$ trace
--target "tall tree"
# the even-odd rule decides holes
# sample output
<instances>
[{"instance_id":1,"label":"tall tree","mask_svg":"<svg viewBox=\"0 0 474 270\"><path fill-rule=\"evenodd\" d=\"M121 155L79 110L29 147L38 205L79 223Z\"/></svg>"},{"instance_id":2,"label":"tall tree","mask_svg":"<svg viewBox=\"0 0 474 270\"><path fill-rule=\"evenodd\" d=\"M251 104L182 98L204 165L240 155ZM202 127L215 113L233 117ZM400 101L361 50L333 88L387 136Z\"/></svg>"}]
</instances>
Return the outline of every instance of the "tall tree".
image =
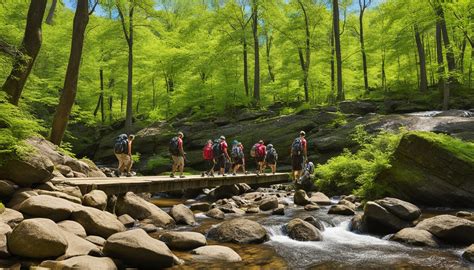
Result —
<instances>
[{"instance_id":1,"label":"tall tree","mask_svg":"<svg viewBox=\"0 0 474 270\"><path fill-rule=\"evenodd\" d=\"M362 58L363 69L364 83L364 87L366 92L369 92L368 74L367 71L367 61L365 48L364 39L364 35L363 18L365 11L370 5L371 4L371 0L359 0L359 8L360 6L359 13L359 37L361 50Z\"/></svg>"},{"instance_id":2,"label":"tall tree","mask_svg":"<svg viewBox=\"0 0 474 270\"><path fill-rule=\"evenodd\" d=\"M339 23L339 7L338 0L334 0L332 1L333 7L333 26L334 36L335 48L336 60L337 68L336 66L337 80L337 95L336 100L338 101L342 101L345 99L344 94L342 80L342 60L341 53Z\"/></svg>"},{"instance_id":3,"label":"tall tree","mask_svg":"<svg viewBox=\"0 0 474 270\"><path fill-rule=\"evenodd\" d=\"M259 52L259 48L258 25L258 0L252 0L252 30L254 42L254 97L254 101L256 105L260 105L260 69Z\"/></svg>"},{"instance_id":4,"label":"tall tree","mask_svg":"<svg viewBox=\"0 0 474 270\"><path fill-rule=\"evenodd\" d=\"M443 52L441 23L438 20L436 23L436 34L435 38L436 42L436 48L438 68L438 86L439 90L443 93L443 110L447 110L449 106L449 86L444 79L445 75L444 59Z\"/></svg>"},{"instance_id":5,"label":"tall tree","mask_svg":"<svg viewBox=\"0 0 474 270\"><path fill-rule=\"evenodd\" d=\"M428 85L426 69L426 61L425 57L424 46L420 36L419 28L417 24L415 23L414 27L415 39L417 48L419 64L419 75L420 73L419 89L422 93L428 90Z\"/></svg>"},{"instance_id":6,"label":"tall tree","mask_svg":"<svg viewBox=\"0 0 474 270\"><path fill-rule=\"evenodd\" d=\"M51 6L49 10L48 15L45 22L50 25L54 24L53 23L53 20L55 11L57 4L57 0L52 0Z\"/></svg>"},{"instance_id":7,"label":"tall tree","mask_svg":"<svg viewBox=\"0 0 474 270\"><path fill-rule=\"evenodd\" d=\"M310 43L310 31L309 20L307 12L305 7L301 0L298 0L298 4L299 4L303 13L304 18L305 30L305 51L304 55L301 47L298 48L300 63L300 64L303 71L303 77L305 97L305 101L308 102L309 100L309 89L308 82L310 63L311 52Z\"/></svg>"},{"instance_id":8,"label":"tall tree","mask_svg":"<svg viewBox=\"0 0 474 270\"><path fill-rule=\"evenodd\" d=\"M19 53L15 58L11 72L2 86L2 90L8 94L8 101L17 106L25 84L41 47L42 39L42 28L41 28L47 1L45 0L32 0L29 6L25 31L23 40L19 49Z\"/></svg>"},{"instance_id":9,"label":"tall tree","mask_svg":"<svg viewBox=\"0 0 474 270\"><path fill-rule=\"evenodd\" d=\"M437 17L437 20L441 29L442 38L444 43L444 45L446 52L446 57L448 66L449 76L449 83L457 83L454 73L456 69L456 65L453 50L450 44L443 7L440 1L441 0L434 0L434 6Z\"/></svg>"},{"instance_id":10,"label":"tall tree","mask_svg":"<svg viewBox=\"0 0 474 270\"><path fill-rule=\"evenodd\" d=\"M63 88L59 103L56 110L53 120L50 138L51 142L57 145L60 145L64 135L72 108L75 101L78 80L83 47L85 31L89 20L88 0L78 0L74 18L72 36L71 49Z\"/></svg>"}]
</instances>

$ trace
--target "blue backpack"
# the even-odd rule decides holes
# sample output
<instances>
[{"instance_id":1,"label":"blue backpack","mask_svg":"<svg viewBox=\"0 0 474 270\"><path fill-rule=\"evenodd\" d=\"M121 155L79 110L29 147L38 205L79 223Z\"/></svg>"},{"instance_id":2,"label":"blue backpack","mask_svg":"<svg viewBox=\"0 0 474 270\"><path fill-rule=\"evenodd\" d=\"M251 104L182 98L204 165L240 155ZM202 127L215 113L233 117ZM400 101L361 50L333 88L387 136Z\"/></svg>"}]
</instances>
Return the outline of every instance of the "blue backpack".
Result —
<instances>
[{"instance_id":1,"label":"blue backpack","mask_svg":"<svg viewBox=\"0 0 474 270\"><path fill-rule=\"evenodd\" d=\"M114 145L114 152L117 154L123 154L128 152L128 136L125 134L121 134L117 137L116 137Z\"/></svg>"}]
</instances>

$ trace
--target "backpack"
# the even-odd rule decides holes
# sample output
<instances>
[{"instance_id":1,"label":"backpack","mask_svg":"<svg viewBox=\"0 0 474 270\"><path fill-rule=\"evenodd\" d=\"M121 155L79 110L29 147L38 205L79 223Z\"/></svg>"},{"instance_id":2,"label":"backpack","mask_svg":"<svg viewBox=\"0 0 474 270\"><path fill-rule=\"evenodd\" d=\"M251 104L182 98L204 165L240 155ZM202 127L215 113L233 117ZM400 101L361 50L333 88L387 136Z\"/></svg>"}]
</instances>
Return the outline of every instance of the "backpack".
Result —
<instances>
[{"instance_id":1,"label":"backpack","mask_svg":"<svg viewBox=\"0 0 474 270\"><path fill-rule=\"evenodd\" d=\"M232 154L232 158L243 158L244 156L243 152L241 148L239 146L235 145L234 147L233 145L231 156Z\"/></svg>"},{"instance_id":2,"label":"backpack","mask_svg":"<svg viewBox=\"0 0 474 270\"><path fill-rule=\"evenodd\" d=\"M256 157L256 153L257 149L259 146L259 144L257 143L253 145L250 151L250 156L252 157Z\"/></svg>"},{"instance_id":3,"label":"backpack","mask_svg":"<svg viewBox=\"0 0 474 270\"><path fill-rule=\"evenodd\" d=\"M211 144L210 146L206 144L203 149L203 158L206 160L212 160L214 156L213 153L213 149Z\"/></svg>"},{"instance_id":4,"label":"backpack","mask_svg":"<svg viewBox=\"0 0 474 270\"><path fill-rule=\"evenodd\" d=\"M292 149L291 147L292 155L299 156L302 154L303 150L303 144L301 139L300 138L296 138L292 144Z\"/></svg>"},{"instance_id":5,"label":"backpack","mask_svg":"<svg viewBox=\"0 0 474 270\"><path fill-rule=\"evenodd\" d=\"M215 140L212 146L213 153L214 157L219 157L222 153L221 144L219 140Z\"/></svg>"},{"instance_id":6,"label":"backpack","mask_svg":"<svg viewBox=\"0 0 474 270\"><path fill-rule=\"evenodd\" d=\"M179 153L179 138L177 137L173 137L170 142L169 147L169 151L172 155L177 156Z\"/></svg>"},{"instance_id":7,"label":"backpack","mask_svg":"<svg viewBox=\"0 0 474 270\"><path fill-rule=\"evenodd\" d=\"M266 153L266 149L265 145L261 144L257 147L256 151L256 155L259 157L265 157Z\"/></svg>"},{"instance_id":8,"label":"backpack","mask_svg":"<svg viewBox=\"0 0 474 270\"><path fill-rule=\"evenodd\" d=\"M312 162L308 162L305 167L305 171L312 175L314 172L315 167L313 163Z\"/></svg>"},{"instance_id":9,"label":"backpack","mask_svg":"<svg viewBox=\"0 0 474 270\"><path fill-rule=\"evenodd\" d=\"M127 153L128 151L128 137L126 134L122 134L117 137L116 137L114 145L114 151L116 154L120 154Z\"/></svg>"},{"instance_id":10,"label":"backpack","mask_svg":"<svg viewBox=\"0 0 474 270\"><path fill-rule=\"evenodd\" d=\"M266 154L266 158L267 162L271 162L272 163L277 161L278 159L278 155L275 149L276 148L271 148L267 150Z\"/></svg>"}]
</instances>

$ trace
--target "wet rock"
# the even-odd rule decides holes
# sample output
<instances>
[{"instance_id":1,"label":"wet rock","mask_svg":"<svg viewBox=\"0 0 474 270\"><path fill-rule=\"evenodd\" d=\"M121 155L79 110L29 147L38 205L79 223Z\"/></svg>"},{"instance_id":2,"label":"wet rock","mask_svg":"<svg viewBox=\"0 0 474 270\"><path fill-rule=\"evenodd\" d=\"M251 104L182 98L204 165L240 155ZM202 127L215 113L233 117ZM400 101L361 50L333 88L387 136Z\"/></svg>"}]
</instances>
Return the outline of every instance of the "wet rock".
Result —
<instances>
[{"instance_id":1,"label":"wet rock","mask_svg":"<svg viewBox=\"0 0 474 270\"><path fill-rule=\"evenodd\" d=\"M236 185L239 189L239 193L242 194L246 193L252 190L252 188L246 183L240 183Z\"/></svg>"},{"instance_id":2,"label":"wet rock","mask_svg":"<svg viewBox=\"0 0 474 270\"><path fill-rule=\"evenodd\" d=\"M81 210L77 211L72 214L72 219L77 222L81 224L89 235L97 235L106 238L113 234L124 231L126 227L121 223L120 223L114 215L108 212L98 210L98 209L90 207L83 207Z\"/></svg>"},{"instance_id":3,"label":"wet rock","mask_svg":"<svg viewBox=\"0 0 474 270\"><path fill-rule=\"evenodd\" d=\"M173 217L177 224L191 225L195 225L196 224L195 217L193 213L189 208L182 204L178 204L180 205L174 205L171 209L169 214Z\"/></svg>"},{"instance_id":4,"label":"wet rock","mask_svg":"<svg viewBox=\"0 0 474 270\"><path fill-rule=\"evenodd\" d=\"M174 255L164 243L151 237L142 229L135 229L129 231L117 233L109 237L106 242L103 249L104 254L111 257L120 259L121 260L128 265L143 268L147 268L159 266L164 268L167 267L171 267L174 263Z\"/></svg>"},{"instance_id":5,"label":"wet rock","mask_svg":"<svg viewBox=\"0 0 474 270\"><path fill-rule=\"evenodd\" d=\"M311 202L305 191L300 189L301 190L297 190L294 195L294 203L297 205L305 206L306 205L311 203Z\"/></svg>"},{"instance_id":6,"label":"wet rock","mask_svg":"<svg viewBox=\"0 0 474 270\"><path fill-rule=\"evenodd\" d=\"M206 213L206 216L216 219L222 220L226 217L225 216L224 212L217 208L214 208L210 210Z\"/></svg>"},{"instance_id":7,"label":"wet rock","mask_svg":"<svg viewBox=\"0 0 474 270\"><path fill-rule=\"evenodd\" d=\"M239 195L240 194L240 190L239 186L235 185L226 185L217 187L213 192L213 196L217 199L230 198L233 196Z\"/></svg>"},{"instance_id":8,"label":"wet rock","mask_svg":"<svg viewBox=\"0 0 474 270\"><path fill-rule=\"evenodd\" d=\"M231 242L241 244L247 244L254 243L256 244L264 242L269 239L265 228L257 222L242 218L238 218L231 220L225 221L220 224L216 227L211 229L208 233L208 237L215 240L219 242Z\"/></svg>"},{"instance_id":9,"label":"wet rock","mask_svg":"<svg viewBox=\"0 0 474 270\"><path fill-rule=\"evenodd\" d=\"M352 195L345 196L343 199L352 203L353 203L357 202L357 198L356 196L351 194Z\"/></svg>"},{"instance_id":10,"label":"wet rock","mask_svg":"<svg viewBox=\"0 0 474 270\"><path fill-rule=\"evenodd\" d=\"M72 233L80 237L84 237L83 238L87 236L86 232L83 226L77 222L70 220L65 220L58 223L56 224L63 230Z\"/></svg>"},{"instance_id":11,"label":"wet rock","mask_svg":"<svg viewBox=\"0 0 474 270\"><path fill-rule=\"evenodd\" d=\"M105 209L107 205L107 195L104 191L100 190L93 190L85 195L84 194L83 201L83 205L92 207L96 208L100 210L105 210Z\"/></svg>"},{"instance_id":12,"label":"wet rock","mask_svg":"<svg viewBox=\"0 0 474 270\"><path fill-rule=\"evenodd\" d=\"M98 269L105 270L116 270L117 267L112 259L107 257L95 257L85 255L87 256L79 256L70 258L66 260L56 261L51 260L43 261L40 265L40 267L44 267L49 269L74 270L72 269L90 270L94 270Z\"/></svg>"},{"instance_id":13,"label":"wet rock","mask_svg":"<svg viewBox=\"0 0 474 270\"><path fill-rule=\"evenodd\" d=\"M0 223L0 258L5 258L10 257L10 254L8 250L7 241L7 235L11 233L12 231L11 227L5 223Z\"/></svg>"},{"instance_id":14,"label":"wet rock","mask_svg":"<svg viewBox=\"0 0 474 270\"><path fill-rule=\"evenodd\" d=\"M458 244L470 244L474 243L474 222L469 220L457 217L450 215L441 215L430 218L428 218L420 222L416 225L416 229L423 229L428 231L443 241L447 243Z\"/></svg>"},{"instance_id":15,"label":"wet rock","mask_svg":"<svg viewBox=\"0 0 474 270\"><path fill-rule=\"evenodd\" d=\"M200 261L211 262L209 261L232 262L238 262L242 261L241 257L232 249L228 247L224 246L212 245L204 246L193 250L191 253L197 255L193 257Z\"/></svg>"},{"instance_id":16,"label":"wet rock","mask_svg":"<svg viewBox=\"0 0 474 270\"><path fill-rule=\"evenodd\" d=\"M23 220L13 231L8 237L8 248L11 254L23 257L41 259L60 256L64 254L68 245L67 240L62 233L62 231L52 220L41 218Z\"/></svg>"},{"instance_id":17,"label":"wet rock","mask_svg":"<svg viewBox=\"0 0 474 270\"><path fill-rule=\"evenodd\" d=\"M332 205L328 211L328 214L345 215L354 215L355 213L355 211L350 207L344 204L340 204L336 205Z\"/></svg>"},{"instance_id":18,"label":"wet rock","mask_svg":"<svg viewBox=\"0 0 474 270\"><path fill-rule=\"evenodd\" d=\"M272 210L272 215L285 215L285 209L284 205L278 205L278 207Z\"/></svg>"},{"instance_id":19,"label":"wet rock","mask_svg":"<svg viewBox=\"0 0 474 270\"><path fill-rule=\"evenodd\" d=\"M364 222L367 228L368 232L373 233L381 233L383 234L394 233L404 228L412 226L412 223L401 219L391 213L386 209L380 205L374 202L370 201L365 205L364 214L362 222Z\"/></svg>"},{"instance_id":20,"label":"wet rock","mask_svg":"<svg viewBox=\"0 0 474 270\"><path fill-rule=\"evenodd\" d=\"M141 224L139 227L145 231L147 233L151 233L156 232L158 231L158 227L154 226L156 225L150 224Z\"/></svg>"},{"instance_id":21,"label":"wet rock","mask_svg":"<svg viewBox=\"0 0 474 270\"><path fill-rule=\"evenodd\" d=\"M457 217L466 218L468 218L474 216L473 213L472 213L468 211L458 211L456 214Z\"/></svg>"},{"instance_id":22,"label":"wet rock","mask_svg":"<svg viewBox=\"0 0 474 270\"><path fill-rule=\"evenodd\" d=\"M354 211L356 210L356 205L353 203L345 199L343 199L339 201L338 204L339 205L343 205L349 208Z\"/></svg>"},{"instance_id":23,"label":"wet rock","mask_svg":"<svg viewBox=\"0 0 474 270\"><path fill-rule=\"evenodd\" d=\"M420 246L439 247L438 241L434 235L427 231L414 228L405 228L393 235L390 239L391 240L408 244L416 246Z\"/></svg>"},{"instance_id":24,"label":"wet rock","mask_svg":"<svg viewBox=\"0 0 474 270\"><path fill-rule=\"evenodd\" d=\"M262 200L259 207L261 211L266 211L274 209L278 207L278 199L275 197L273 196Z\"/></svg>"},{"instance_id":25,"label":"wet rock","mask_svg":"<svg viewBox=\"0 0 474 270\"><path fill-rule=\"evenodd\" d=\"M185 250L189 250L204 246L207 244L206 238L203 234L195 232L166 232L160 236L159 240L165 243L170 249Z\"/></svg>"},{"instance_id":26,"label":"wet rock","mask_svg":"<svg viewBox=\"0 0 474 270\"><path fill-rule=\"evenodd\" d=\"M0 214L0 222L8 224L10 227L14 227L19 223L24 220L23 214L22 213L15 210L9 208L5 208L5 210L4 212Z\"/></svg>"},{"instance_id":27,"label":"wet rock","mask_svg":"<svg viewBox=\"0 0 474 270\"><path fill-rule=\"evenodd\" d=\"M106 241L107 240L99 236L94 235L90 235L86 237L85 236L85 241L86 240L98 246L103 246L105 243Z\"/></svg>"},{"instance_id":28,"label":"wet rock","mask_svg":"<svg viewBox=\"0 0 474 270\"><path fill-rule=\"evenodd\" d=\"M248 205L249 203L248 201L244 199L240 196L232 196L232 200L240 207L243 207Z\"/></svg>"},{"instance_id":29,"label":"wet rock","mask_svg":"<svg viewBox=\"0 0 474 270\"><path fill-rule=\"evenodd\" d=\"M320 241L322 240L322 236L318 229L310 223L298 218L296 218L292 220L286 225L286 229L289 237L295 240L302 241Z\"/></svg>"},{"instance_id":30,"label":"wet rock","mask_svg":"<svg viewBox=\"0 0 474 270\"><path fill-rule=\"evenodd\" d=\"M474 244L472 244L463 252L462 257L468 261L474 263Z\"/></svg>"},{"instance_id":31,"label":"wet rock","mask_svg":"<svg viewBox=\"0 0 474 270\"><path fill-rule=\"evenodd\" d=\"M125 227L133 227L135 223L135 221L130 215L126 214L119 216L118 219Z\"/></svg>"},{"instance_id":32,"label":"wet rock","mask_svg":"<svg viewBox=\"0 0 474 270\"><path fill-rule=\"evenodd\" d=\"M206 202L197 202L199 203L194 203L190 205L190 209L193 211L198 211L205 212L209 211L210 207L210 204Z\"/></svg>"},{"instance_id":33,"label":"wet rock","mask_svg":"<svg viewBox=\"0 0 474 270\"><path fill-rule=\"evenodd\" d=\"M260 212L260 209L257 207L251 207L245 210L247 211L244 211L248 214L255 214Z\"/></svg>"},{"instance_id":34,"label":"wet rock","mask_svg":"<svg viewBox=\"0 0 474 270\"><path fill-rule=\"evenodd\" d=\"M350 230L355 232L362 233L366 233L368 230L365 222L364 221L363 214L357 214L351 219L350 224Z\"/></svg>"},{"instance_id":35,"label":"wet rock","mask_svg":"<svg viewBox=\"0 0 474 270\"><path fill-rule=\"evenodd\" d=\"M64 260L72 257L79 256L88 255L103 256L102 251L94 244L72 233L65 231L61 231L67 241L67 248L64 255L57 259Z\"/></svg>"},{"instance_id":36,"label":"wet rock","mask_svg":"<svg viewBox=\"0 0 474 270\"><path fill-rule=\"evenodd\" d=\"M419 218L421 214L421 210L416 206L408 202L403 201L399 199L387 197L382 199L376 200L375 202L380 205L386 209L391 213L400 218L407 221L411 221L415 220Z\"/></svg>"},{"instance_id":37,"label":"wet rock","mask_svg":"<svg viewBox=\"0 0 474 270\"><path fill-rule=\"evenodd\" d=\"M316 193L311 194L310 201L315 203L319 205L331 205L332 203L329 197L327 197L324 193L320 192L316 192Z\"/></svg>"},{"instance_id":38,"label":"wet rock","mask_svg":"<svg viewBox=\"0 0 474 270\"><path fill-rule=\"evenodd\" d=\"M47 218L57 222L63 220L68 219L75 208L71 202L63 199L45 195L40 195L36 196L33 196L25 200L19 207L19 211L26 215L34 217L38 217Z\"/></svg>"},{"instance_id":39,"label":"wet rock","mask_svg":"<svg viewBox=\"0 0 474 270\"><path fill-rule=\"evenodd\" d=\"M311 204L308 204L304 206L304 210L308 211L312 211L319 210L320 208L317 204L313 203L309 203Z\"/></svg>"},{"instance_id":40,"label":"wet rock","mask_svg":"<svg viewBox=\"0 0 474 270\"><path fill-rule=\"evenodd\" d=\"M7 180L0 180L0 197L3 198L9 197L12 196L19 187L14 182Z\"/></svg>"},{"instance_id":41,"label":"wet rock","mask_svg":"<svg viewBox=\"0 0 474 270\"><path fill-rule=\"evenodd\" d=\"M312 216L307 216L309 217L305 217L303 220L309 223L318 229L318 230L323 231L325 230L325 228L322 222L318 219Z\"/></svg>"}]
</instances>

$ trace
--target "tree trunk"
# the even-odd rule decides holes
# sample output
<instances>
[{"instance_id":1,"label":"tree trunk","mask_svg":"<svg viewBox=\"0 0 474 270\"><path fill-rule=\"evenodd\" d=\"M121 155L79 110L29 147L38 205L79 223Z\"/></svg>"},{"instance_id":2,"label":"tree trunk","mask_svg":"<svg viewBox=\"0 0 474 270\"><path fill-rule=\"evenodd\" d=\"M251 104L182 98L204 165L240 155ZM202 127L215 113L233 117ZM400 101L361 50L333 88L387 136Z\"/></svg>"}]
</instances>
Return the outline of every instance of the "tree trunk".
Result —
<instances>
[{"instance_id":1,"label":"tree trunk","mask_svg":"<svg viewBox=\"0 0 474 270\"><path fill-rule=\"evenodd\" d=\"M45 0L32 0L29 7L26 26L23 40L19 50L20 54L15 59L11 72L2 86L2 90L7 93L9 102L17 106L23 90L23 89L40 49L42 41L42 30L41 28L47 1Z\"/></svg>"},{"instance_id":2,"label":"tree trunk","mask_svg":"<svg viewBox=\"0 0 474 270\"><path fill-rule=\"evenodd\" d=\"M133 41L134 43L133 34L133 18L134 8L131 6L129 14L129 37L128 46L129 50L128 65L128 69L127 92L127 104L126 113L125 128L127 132L131 132L132 127L132 123L133 111L132 112L133 86Z\"/></svg>"},{"instance_id":3,"label":"tree trunk","mask_svg":"<svg viewBox=\"0 0 474 270\"><path fill-rule=\"evenodd\" d=\"M302 50L301 48L298 48L298 52L300 63L303 73L304 92L305 96L305 102L307 102L309 101L309 97L308 92L309 94L308 85L308 73L306 69L306 65Z\"/></svg>"},{"instance_id":4,"label":"tree trunk","mask_svg":"<svg viewBox=\"0 0 474 270\"><path fill-rule=\"evenodd\" d=\"M253 0L252 5L252 28L254 43L254 97L254 101L256 106L260 106L260 72L259 51L258 28L258 5L257 0Z\"/></svg>"},{"instance_id":5,"label":"tree trunk","mask_svg":"<svg viewBox=\"0 0 474 270\"><path fill-rule=\"evenodd\" d=\"M74 18L73 27L71 51L65 78L64 86L56 112L53 119L50 141L57 145L60 145L64 135L75 98L77 90L77 85L79 74L80 63L82 54L85 30L89 19L88 0L78 0Z\"/></svg>"},{"instance_id":6,"label":"tree trunk","mask_svg":"<svg viewBox=\"0 0 474 270\"><path fill-rule=\"evenodd\" d=\"M153 98L152 101L153 109L157 108L156 107L156 92L155 83L155 79L153 76L152 81Z\"/></svg>"},{"instance_id":7,"label":"tree trunk","mask_svg":"<svg viewBox=\"0 0 474 270\"><path fill-rule=\"evenodd\" d=\"M456 67L454 55L452 48L450 45L445 19L444 12L443 8L439 0L435 0L435 9L437 16L437 21L441 30L442 37L446 51L446 57L448 65L449 77L449 83L457 83L457 81L453 74L456 69Z\"/></svg>"},{"instance_id":8,"label":"tree trunk","mask_svg":"<svg viewBox=\"0 0 474 270\"><path fill-rule=\"evenodd\" d=\"M111 123L113 119L112 115L113 111L112 112L113 104L113 96L109 96L109 120Z\"/></svg>"},{"instance_id":9,"label":"tree trunk","mask_svg":"<svg viewBox=\"0 0 474 270\"><path fill-rule=\"evenodd\" d=\"M341 49L340 42L339 19L339 13L338 0L333 0L333 24L335 44L335 49L337 69L336 68L337 74L337 98L336 96L337 101L342 101L345 99L344 94L342 80L342 66Z\"/></svg>"},{"instance_id":10,"label":"tree trunk","mask_svg":"<svg viewBox=\"0 0 474 270\"><path fill-rule=\"evenodd\" d=\"M424 46L421 40L420 34L419 31L418 27L416 24L414 25L415 39L418 53L419 63L419 75L420 73L419 90L422 92L426 92L428 89L428 85L426 69L426 62L425 57Z\"/></svg>"},{"instance_id":11,"label":"tree trunk","mask_svg":"<svg viewBox=\"0 0 474 270\"><path fill-rule=\"evenodd\" d=\"M57 0L52 0L51 6L49 10L48 15L45 22L49 25L51 25L53 24L53 20L54 14L56 8L57 2Z\"/></svg>"},{"instance_id":12,"label":"tree trunk","mask_svg":"<svg viewBox=\"0 0 474 270\"><path fill-rule=\"evenodd\" d=\"M439 90L443 93L443 110L447 110L449 107L449 86L444 79L444 74L445 72L443 55L442 48L442 34L441 25L439 21L436 24L436 40L438 71L438 86Z\"/></svg>"},{"instance_id":13,"label":"tree trunk","mask_svg":"<svg viewBox=\"0 0 474 270\"><path fill-rule=\"evenodd\" d=\"M100 69L100 78L101 98L100 108L101 110L101 120L103 124L105 121L104 103L104 92L103 75L103 71L104 70Z\"/></svg>"},{"instance_id":14,"label":"tree trunk","mask_svg":"<svg viewBox=\"0 0 474 270\"><path fill-rule=\"evenodd\" d=\"M271 64L270 57L271 48L273 37L270 35L268 35L268 32L265 32L266 42L266 57L268 69L270 80L273 82L275 82L275 76L273 72L273 68Z\"/></svg>"},{"instance_id":15,"label":"tree trunk","mask_svg":"<svg viewBox=\"0 0 474 270\"><path fill-rule=\"evenodd\" d=\"M246 35L244 32L243 43L243 59L244 71L243 69L244 75L244 85L245 91L247 98L249 95L249 91L248 72L248 57L247 44L247 40Z\"/></svg>"},{"instance_id":16,"label":"tree trunk","mask_svg":"<svg viewBox=\"0 0 474 270\"><path fill-rule=\"evenodd\" d=\"M335 55L334 44L334 34L333 25L331 28L330 42L331 52L330 68L331 66L331 98L330 103L332 103L334 102L335 94L335 63L334 59Z\"/></svg>"},{"instance_id":17,"label":"tree trunk","mask_svg":"<svg viewBox=\"0 0 474 270\"><path fill-rule=\"evenodd\" d=\"M383 48L382 51L382 57L381 74L381 80L382 88L384 92L387 92L386 74L385 69L385 48Z\"/></svg>"},{"instance_id":18,"label":"tree trunk","mask_svg":"<svg viewBox=\"0 0 474 270\"><path fill-rule=\"evenodd\" d=\"M359 21L360 33L359 38L360 36L360 42L362 57L363 70L364 82L364 88L367 94L369 91L368 77L367 70L367 62L365 49L364 40L363 20L363 16L364 14L365 8L361 8L360 12Z\"/></svg>"},{"instance_id":19,"label":"tree trunk","mask_svg":"<svg viewBox=\"0 0 474 270\"><path fill-rule=\"evenodd\" d=\"M304 59L301 49L299 49L300 61L303 72L304 78L303 76L304 81L305 101L309 103L309 86L308 82L310 63L311 50L310 49L310 38L309 19L305 8L301 1L302 0L298 0L298 2L303 12L305 24L305 52Z\"/></svg>"}]
</instances>

